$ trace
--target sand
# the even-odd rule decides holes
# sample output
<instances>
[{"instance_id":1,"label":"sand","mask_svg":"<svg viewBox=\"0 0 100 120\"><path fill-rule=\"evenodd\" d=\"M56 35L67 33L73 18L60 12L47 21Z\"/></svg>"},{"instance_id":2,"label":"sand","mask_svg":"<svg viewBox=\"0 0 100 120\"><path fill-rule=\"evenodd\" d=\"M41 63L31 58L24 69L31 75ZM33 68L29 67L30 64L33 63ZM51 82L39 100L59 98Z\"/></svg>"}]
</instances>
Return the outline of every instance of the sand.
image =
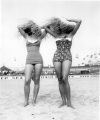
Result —
<instances>
[{"instance_id":1,"label":"sand","mask_svg":"<svg viewBox=\"0 0 100 120\"><path fill-rule=\"evenodd\" d=\"M12 79L8 80L6 79L0 80L0 120L99 120L99 79L98 75L97 77L89 76L91 77L77 77L69 78L69 80L71 88L71 95L72 103L75 108L76 109L72 109L66 106L61 108L59 108L60 102L61 104L61 99L58 88L58 84L57 79L51 79L49 78L41 79L41 85L37 100L37 104L34 106L31 104L32 100L32 95L33 87L34 85L32 81L31 85L30 98L30 103L27 107L23 107L24 98L24 94L23 90L24 80L14 80Z\"/></svg>"}]
</instances>

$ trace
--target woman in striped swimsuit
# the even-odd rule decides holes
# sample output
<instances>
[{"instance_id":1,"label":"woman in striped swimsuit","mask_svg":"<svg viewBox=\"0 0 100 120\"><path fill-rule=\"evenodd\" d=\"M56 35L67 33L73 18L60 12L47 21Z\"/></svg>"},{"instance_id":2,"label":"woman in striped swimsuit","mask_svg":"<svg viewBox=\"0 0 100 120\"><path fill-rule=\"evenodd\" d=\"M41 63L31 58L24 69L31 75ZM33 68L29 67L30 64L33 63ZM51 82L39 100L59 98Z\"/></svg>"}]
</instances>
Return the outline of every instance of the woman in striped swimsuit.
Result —
<instances>
[{"instance_id":1,"label":"woman in striped swimsuit","mask_svg":"<svg viewBox=\"0 0 100 120\"><path fill-rule=\"evenodd\" d=\"M49 26L45 27L45 30L53 36L55 37L56 41L57 49L55 53L54 52L53 62L54 66L57 76L59 84L59 90L61 95L62 101L62 105L61 103L60 107L66 105L69 107L70 107L74 108L73 107L71 103L70 90L70 86L68 81L68 77L72 63L72 56L70 51L72 43L73 36L74 36L78 29L81 23L81 20L68 20L68 22L74 22L75 24L75 25L71 31L71 29L67 32L66 30L66 34L58 38L56 34L53 31L52 27ZM67 102L66 100L67 97Z\"/></svg>"},{"instance_id":2,"label":"woman in striped swimsuit","mask_svg":"<svg viewBox=\"0 0 100 120\"><path fill-rule=\"evenodd\" d=\"M40 28L35 23L31 21L29 21L29 22L23 25L18 27L18 29L21 34L25 39L26 40L27 54L26 60L25 71L25 82L24 87L25 101L24 106L27 106L29 104L29 100L30 86L31 79L34 78L34 86L33 99L32 103L35 104L36 102L37 97L39 90L40 83L39 80L40 82L40 77L42 70L43 64L43 60L41 55L39 51L40 43L41 45L41 40L45 37L46 33L44 29L43 33ZM32 74L34 71L34 75L33 73L34 76L32 78Z\"/></svg>"}]
</instances>

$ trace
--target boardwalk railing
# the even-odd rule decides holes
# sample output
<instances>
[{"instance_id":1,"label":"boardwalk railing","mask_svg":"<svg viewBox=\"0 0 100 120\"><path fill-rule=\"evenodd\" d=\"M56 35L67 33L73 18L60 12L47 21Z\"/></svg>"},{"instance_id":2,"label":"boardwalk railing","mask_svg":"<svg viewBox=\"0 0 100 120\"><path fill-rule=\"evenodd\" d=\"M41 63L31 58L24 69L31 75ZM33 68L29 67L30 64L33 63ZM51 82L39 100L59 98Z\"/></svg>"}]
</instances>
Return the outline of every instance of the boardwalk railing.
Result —
<instances>
[{"instance_id":1,"label":"boardwalk railing","mask_svg":"<svg viewBox=\"0 0 100 120\"><path fill-rule=\"evenodd\" d=\"M11 80L18 79L22 79L22 80L26 78L23 76L0 76L0 80ZM79 78L92 77L99 77L100 75L96 75L95 74L91 75L69 75L69 78ZM54 78L57 78L56 75L41 75L40 79L41 77L41 79L46 78L44 79L48 78L52 78L50 79Z\"/></svg>"}]
</instances>

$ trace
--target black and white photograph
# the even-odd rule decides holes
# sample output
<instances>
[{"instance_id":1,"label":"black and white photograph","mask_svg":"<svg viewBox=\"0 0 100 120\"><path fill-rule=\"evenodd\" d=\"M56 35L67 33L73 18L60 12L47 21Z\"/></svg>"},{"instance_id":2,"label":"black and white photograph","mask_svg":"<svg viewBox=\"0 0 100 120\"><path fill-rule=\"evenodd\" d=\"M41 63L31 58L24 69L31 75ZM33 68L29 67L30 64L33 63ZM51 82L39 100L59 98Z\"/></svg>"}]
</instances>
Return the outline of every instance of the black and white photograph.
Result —
<instances>
[{"instance_id":1,"label":"black and white photograph","mask_svg":"<svg viewBox=\"0 0 100 120\"><path fill-rule=\"evenodd\" d=\"M0 3L0 120L99 120L99 97L100 64L100 1L91 0L87 1L75 0L1 0Z\"/></svg>"}]
</instances>

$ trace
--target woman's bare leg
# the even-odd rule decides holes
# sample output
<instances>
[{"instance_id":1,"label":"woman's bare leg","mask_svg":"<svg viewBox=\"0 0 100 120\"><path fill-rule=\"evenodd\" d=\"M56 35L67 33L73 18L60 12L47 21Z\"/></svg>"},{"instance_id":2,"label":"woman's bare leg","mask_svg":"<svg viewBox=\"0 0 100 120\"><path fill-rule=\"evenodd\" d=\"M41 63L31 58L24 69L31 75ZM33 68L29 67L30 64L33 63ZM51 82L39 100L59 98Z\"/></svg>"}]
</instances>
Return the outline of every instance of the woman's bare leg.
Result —
<instances>
[{"instance_id":1,"label":"woman's bare leg","mask_svg":"<svg viewBox=\"0 0 100 120\"><path fill-rule=\"evenodd\" d=\"M26 64L25 69L25 78L24 89L25 101L24 106L27 106L29 103L29 98L30 88L31 76L33 68L33 65L29 64Z\"/></svg>"},{"instance_id":2,"label":"woman's bare leg","mask_svg":"<svg viewBox=\"0 0 100 120\"><path fill-rule=\"evenodd\" d=\"M62 63L60 62L54 62L54 65L56 73L58 79L59 85L59 89L62 100L62 105L61 103L60 107L66 105L66 99L64 87L64 83L62 79Z\"/></svg>"},{"instance_id":3,"label":"woman's bare leg","mask_svg":"<svg viewBox=\"0 0 100 120\"><path fill-rule=\"evenodd\" d=\"M43 65L41 64L36 64L35 67L35 72L34 70L35 74L34 79L34 84L33 97L33 102L32 100L33 105L36 103L37 97L39 91L40 85L40 76L42 71Z\"/></svg>"},{"instance_id":4,"label":"woman's bare leg","mask_svg":"<svg viewBox=\"0 0 100 120\"><path fill-rule=\"evenodd\" d=\"M69 107L73 107L71 103L71 99L70 90L70 86L68 81L68 77L70 70L72 62L68 60L67 60L63 62L62 65L62 70L63 80L65 84L65 86L64 86L67 100L67 106Z\"/></svg>"}]
</instances>

